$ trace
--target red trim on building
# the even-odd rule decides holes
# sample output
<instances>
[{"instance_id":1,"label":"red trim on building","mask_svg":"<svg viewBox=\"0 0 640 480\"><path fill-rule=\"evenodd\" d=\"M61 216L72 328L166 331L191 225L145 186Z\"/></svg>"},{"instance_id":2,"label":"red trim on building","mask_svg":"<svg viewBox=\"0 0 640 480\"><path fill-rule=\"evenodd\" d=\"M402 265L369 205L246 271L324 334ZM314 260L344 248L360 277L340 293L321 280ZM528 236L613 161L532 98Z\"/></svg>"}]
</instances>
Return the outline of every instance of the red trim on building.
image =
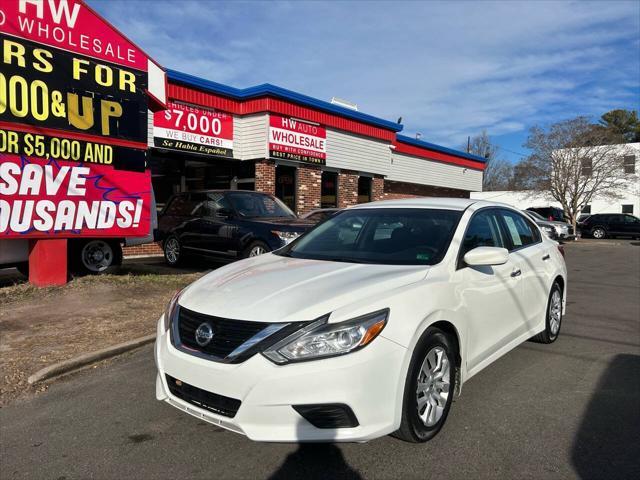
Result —
<instances>
[{"instance_id":1,"label":"red trim on building","mask_svg":"<svg viewBox=\"0 0 640 480\"><path fill-rule=\"evenodd\" d=\"M395 153L399 153L418 157L433 161L437 161L449 164L452 164L478 170L484 170L486 167L486 163L475 161L446 154L432 150L418 147L397 141L394 141Z\"/></svg>"},{"instance_id":2,"label":"red trim on building","mask_svg":"<svg viewBox=\"0 0 640 480\"><path fill-rule=\"evenodd\" d=\"M243 101L239 101L168 82L167 98L183 102L224 111L238 115L247 115L256 113L269 112L301 119L321 124L325 126L349 132L390 142L395 141L395 132L316 110L278 99L265 97Z\"/></svg>"}]
</instances>

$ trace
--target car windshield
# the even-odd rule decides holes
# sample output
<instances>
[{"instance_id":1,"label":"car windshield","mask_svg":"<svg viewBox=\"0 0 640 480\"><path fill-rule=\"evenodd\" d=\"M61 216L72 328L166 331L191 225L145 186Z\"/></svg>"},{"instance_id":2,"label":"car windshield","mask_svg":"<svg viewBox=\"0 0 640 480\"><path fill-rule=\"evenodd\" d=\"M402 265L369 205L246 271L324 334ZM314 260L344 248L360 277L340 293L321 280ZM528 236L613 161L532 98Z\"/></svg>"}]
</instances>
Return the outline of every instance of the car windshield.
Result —
<instances>
[{"instance_id":1,"label":"car windshield","mask_svg":"<svg viewBox=\"0 0 640 480\"><path fill-rule=\"evenodd\" d=\"M275 254L296 258L361 263L403 265L432 265L438 263L446 252L462 212L436 209L416 209L369 208L348 210L337 214Z\"/></svg>"},{"instance_id":2,"label":"car windshield","mask_svg":"<svg viewBox=\"0 0 640 480\"><path fill-rule=\"evenodd\" d=\"M268 195L258 193L246 192L233 192L226 195L231 205L240 217L245 218L270 218L277 217L296 218L296 216L284 203L275 197Z\"/></svg>"}]
</instances>

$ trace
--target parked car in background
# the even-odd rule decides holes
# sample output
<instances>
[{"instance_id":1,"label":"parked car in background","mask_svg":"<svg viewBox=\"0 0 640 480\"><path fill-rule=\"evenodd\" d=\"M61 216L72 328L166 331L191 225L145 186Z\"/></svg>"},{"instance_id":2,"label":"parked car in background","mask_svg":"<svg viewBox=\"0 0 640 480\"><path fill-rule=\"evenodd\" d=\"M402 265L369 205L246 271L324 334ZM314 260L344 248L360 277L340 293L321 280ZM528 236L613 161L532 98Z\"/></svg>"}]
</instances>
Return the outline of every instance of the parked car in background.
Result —
<instances>
[{"instance_id":1,"label":"parked car in background","mask_svg":"<svg viewBox=\"0 0 640 480\"><path fill-rule=\"evenodd\" d=\"M186 255L194 254L215 257L220 260L232 260L260 255L282 247L313 226L313 222L299 219L284 203L275 197L266 193L232 190L209 190L179 193L172 196L159 216L157 238L162 241L165 259L169 265L178 265Z\"/></svg>"},{"instance_id":2,"label":"parked car in background","mask_svg":"<svg viewBox=\"0 0 640 480\"><path fill-rule=\"evenodd\" d=\"M409 442L426 442L435 436L446 421L454 396L460 393L462 384L527 339L550 344L558 338L566 303L567 273L560 245L544 236L525 213L502 204L464 199L421 198L368 203L348 208L276 252L236 262L209 273L174 296L158 322L155 349L157 398L204 421L260 441L290 442L337 441L367 441L390 433Z\"/></svg>"},{"instance_id":3,"label":"parked car in background","mask_svg":"<svg viewBox=\"0 0 640 480\"><path fill-rule=\"evenodd\" d=\"M329 218L334 215L342 209L336 208L325 208L323 209L317 209L309 212L305 214L300 217L302 219L311 221L315 223L319 223Z\"/></svg>"},{"instance_id":4,"label":"parked car in background","mask_svg":"<svg viewBox=\"0 0 640 480\"><path fill-rule=\"evenodd\" d=\"M563 210L559 208L549 206L551 207L531 207L527 208L528 211L532 211L537 213L549 221L557 221L567 223L569 219Z\"/></svg>"},{"instance_id":5,"label":"parked car in background","mask_svg":"<svg viewBox=\"0 0 640 480\"><path fill-rule=\"evenodd\" d=\"M597 239L602 239L607 237L626 236L634 238L640 238L640 219L632 215L615 213L616 214L597 214L591 215L577 225L580 231L582 236L590 236Z\"/></svg>"},{"instance_id":6,"label":"parked car in background","mask_svg":"<svg viewBox=\"0 0 640 480\"><path fill-rule=\"evenodd\" d=\"M536 212L531 210L526 210L525 212L549 237L555 240L567 240L575 237L573 228L569 223L562 221L554 221L546 219ZM549 229L553 230L553 234L549 234Z\"/></svg>"}]
</instances>

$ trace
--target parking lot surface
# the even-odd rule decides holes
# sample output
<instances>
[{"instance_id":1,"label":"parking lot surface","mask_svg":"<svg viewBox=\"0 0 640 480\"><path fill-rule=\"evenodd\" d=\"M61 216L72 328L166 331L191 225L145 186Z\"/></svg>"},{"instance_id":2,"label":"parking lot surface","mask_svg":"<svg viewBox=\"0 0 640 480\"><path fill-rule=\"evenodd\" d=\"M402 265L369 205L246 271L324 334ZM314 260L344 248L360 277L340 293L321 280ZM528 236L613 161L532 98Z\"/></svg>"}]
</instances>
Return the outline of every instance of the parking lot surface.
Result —
<instances>
[{"instance_id":1,"label":"parking lot surface","mask_svg":"<svg viewBox=\"0 0 640 480\"><path fill-rule=\"evenodd\" d=\"M45 394L0 409L0 470L2 478L98 479L145 478L333 478L465 478L542 478L623 479L640 478L640 242L604 242L582 241L566 246L569 271L568 311L559 340L551 346L527 343L517 348L466 383L441 433L429 444L407 444L388 436L365 444L260 444L197 420L155 400L153 353L149 347L53 384Z\"/></svg>"}]
</instances>

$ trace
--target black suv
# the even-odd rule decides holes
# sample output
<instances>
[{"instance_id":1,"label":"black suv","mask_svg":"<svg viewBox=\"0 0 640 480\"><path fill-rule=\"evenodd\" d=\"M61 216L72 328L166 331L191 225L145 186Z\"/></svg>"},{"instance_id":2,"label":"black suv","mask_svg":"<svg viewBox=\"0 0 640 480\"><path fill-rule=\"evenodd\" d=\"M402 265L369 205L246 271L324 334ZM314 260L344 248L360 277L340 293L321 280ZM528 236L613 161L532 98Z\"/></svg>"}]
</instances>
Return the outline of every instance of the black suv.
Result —
<instances>
[{"instance_id":1,"label":"black suv","mask_svg":"<svg viewBox=\"0 0 640 480\"><path fill-rule=\"evenodd\" d=\"M559 208L555 207L531 207L526 209L537 213L549 221L554 221L567 222L568 219L563 210Z\"/></svg>"},{"instance_id":2,"label":"black suv","mask_svg":"<svg viewBox=\"0 0 640 480\"><path fill-rule=\"evenodd\" d=\"M285 204L275 197L264 193L245 191L208 190L181 193L172 196L158 218L158 239L162 240L165 259L169 265L177 265L186 255L195 254L210 256L223 260L231 260L259 255L280 248L313 226L313 222L299 219Z\"/></svg>"},{"instance_id":3,"label":"black suv","mask_svg":"<svg viewBox=\"0 0 640 480\"><path fill-rule=\"evenodd\" d=\"M640 237L640 219L630 214L595 214L588 217L578 224L578 228L583 236L591 236L597 239L601 239L607 237L621 236Z\"/></svg>"}]
</instances>

